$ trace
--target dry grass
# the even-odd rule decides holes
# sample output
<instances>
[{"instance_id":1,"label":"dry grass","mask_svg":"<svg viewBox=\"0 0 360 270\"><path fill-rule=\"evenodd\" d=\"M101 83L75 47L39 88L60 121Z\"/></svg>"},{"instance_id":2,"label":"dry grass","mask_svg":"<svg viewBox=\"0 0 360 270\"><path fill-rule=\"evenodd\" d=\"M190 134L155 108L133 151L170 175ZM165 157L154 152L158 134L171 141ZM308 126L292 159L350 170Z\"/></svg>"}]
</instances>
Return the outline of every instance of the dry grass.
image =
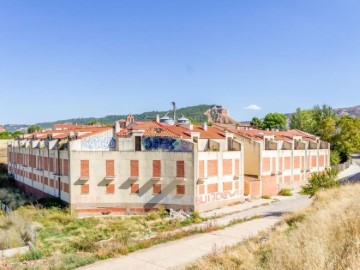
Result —
<instances>
[{"instance_id":1,"label":"dry grass","mask_svg":"<svg viewBox=\"0 0 360 270\"><path fill-rule=\"evenodd\" d=\"M73 269L99 260L127 254L134 251L194 234L207 232L218 228L214 226L209 226L204 228L187 230L188 226L204 221L196 213L182 221L169 218L166 210L150 213L146 216L134 216L86 218L80 219L71 215L68 208L61 209L56 207L48 208L40 208L33 205L21 206L13 212L15 217L21 217L35 228L37 233L35 250L15 258L6 260L12 262L11 269L28 269L29 264L39 270L50 269L54 270L61 269ZM19 232L19 228L15 228L15 224L9 222L9 229ZM2 228L0 218L0 237ZM3 267L0 262L0 270Z\"/></svg>"},{"instance_id":2,"label":"dry grass","mask_svg":"<svg viewBox=\"0 0 360 270\"><path fill-rule=\"evenodd\" d=\"M222 251L218 251L201 259L187 269L264 269L271 270L286 269L297 270L310 269L314 270L333 269L360 269L360 185L350 185L339 188L323 191L318 193L312 206L304 211L295 213L286 217L277 227L256 237Z\"/></svg>"},{"instance_id":3,"label":"dry grass","mask_svg":"<svg viewBox=\"0 0 360 270\"><path fill-rule=\"evenodd\" d=\"M8 216L3 216L5 215L0 214L0 250L17 247L25 246L27 242L32 240L31 237L29 225L23 218L17 215L12 214Z\"/></svg>"}]
</instances>

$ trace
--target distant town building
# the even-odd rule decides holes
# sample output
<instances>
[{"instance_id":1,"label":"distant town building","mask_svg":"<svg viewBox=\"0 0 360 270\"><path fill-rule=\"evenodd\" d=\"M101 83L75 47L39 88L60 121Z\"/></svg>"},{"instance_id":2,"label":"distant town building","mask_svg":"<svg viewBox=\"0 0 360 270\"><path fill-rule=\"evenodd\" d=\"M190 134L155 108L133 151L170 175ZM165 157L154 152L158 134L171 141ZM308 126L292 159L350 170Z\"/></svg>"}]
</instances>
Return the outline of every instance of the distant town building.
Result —
<instances>
[{"instance_id":1,"label":"distant town building","mask_svg":"<svg viewBox=\"0 0 360 270\"><path fill-rule=\"evenodd\" d=\"M74 214L83 216L107 214L142 213L156 209L160 207L189 210L204 211L239 202L244 200L244 164L242 144L232 133L205 124L201 126L193 125L189 122L173 125L163 122L157 117L156 121L137 122L131 114L126 120L118 120L113 127L102 127L67 125L56 125L55 129L24 135L13 141L8 145L9 170L19 185L21 185L30 193L37 196L55 196L69 203Z\"/></svg>"},{"instance_id":2,"label":"distant town building","mask_svg":"<svg viewBox=\"0 0 360 270\"><path fill-rule=\"evenodd\" d=\"M0 125L0 133L3 132L7 131L6 130L4 126L2 125Z\"/></svg>"}]
</instances>

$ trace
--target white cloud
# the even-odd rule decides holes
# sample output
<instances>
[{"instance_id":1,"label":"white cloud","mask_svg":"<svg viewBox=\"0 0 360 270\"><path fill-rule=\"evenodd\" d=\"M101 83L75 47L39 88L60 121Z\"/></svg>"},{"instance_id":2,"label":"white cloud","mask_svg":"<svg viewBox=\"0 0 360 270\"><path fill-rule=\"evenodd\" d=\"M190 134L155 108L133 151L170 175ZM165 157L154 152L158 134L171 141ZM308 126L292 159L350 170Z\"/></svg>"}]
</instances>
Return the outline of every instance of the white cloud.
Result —
<instances>
[{"instance_id":1,"label":"white cloud","mask_svg":"<svg viewBox=\"0 0 360 270\"><path fill-rule=\"evenodd\" d=\"M253 104L245 107L243 107L243 109L250 110L262 110L260 109L262 108L257 105Z\"/></svg>"}]
</instances>

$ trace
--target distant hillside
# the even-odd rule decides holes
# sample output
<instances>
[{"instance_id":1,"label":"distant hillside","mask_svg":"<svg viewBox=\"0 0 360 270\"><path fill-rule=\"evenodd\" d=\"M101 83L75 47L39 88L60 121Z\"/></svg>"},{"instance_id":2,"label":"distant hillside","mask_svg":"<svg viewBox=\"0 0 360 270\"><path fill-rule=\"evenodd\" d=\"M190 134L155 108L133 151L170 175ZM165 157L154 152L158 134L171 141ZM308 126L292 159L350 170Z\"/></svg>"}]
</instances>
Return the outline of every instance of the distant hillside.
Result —
<instances>
[{"instance_id":1,"label":"distant hillside","mask_svg":"<svg viewBox=\"0 0 360 270\"><path fill-rule=\"evenodd\" d=\"M93 117L68 119L55 121L56 122L44 122L35 124L45 128L51 128L54 124L67 123L71 123L84 124L88 123L92 121L99 121L103 122L107 124L113 124L117 120L126 118L126 115L109 115L104 117L98 118ZM188 118L196 122L201 123L207 121L208 117L204 113L210 108L215 105L211 105L201 104L201 105L186 107L177 109L176 113L178 118L183 115ZM139 114L134 114L135 119L140 121L147 120L151 120L155 119L157 114L163 116L167 113L169 113L169 116L172 117L172 112L170 108L168 111L156 111L146 112Z\"/></svg>"},{"instance_id":2,"label":"distant hillside","mask_svg":"<svg viewBox=\"0 0 360 270\"><path fill-rule=\"evenodd\" d=\"M27 129L29 125L21 124L7 124L5 126L4 124L4 128L8 131L11 132L18 131L22 131L26 132Z\"/></svg>"},{"instance_id":3,"label":"distant hillside","mask_svg":"<svg viewBox=\"0 0 360 270\"><path fill-rule=\"evenodd\" d=\"M333 110L340 116L347 115L355 117L360 117L360 105L358 105L356 106L347 108L343 108L335 109Z\"/></svg>"}]
</instances>

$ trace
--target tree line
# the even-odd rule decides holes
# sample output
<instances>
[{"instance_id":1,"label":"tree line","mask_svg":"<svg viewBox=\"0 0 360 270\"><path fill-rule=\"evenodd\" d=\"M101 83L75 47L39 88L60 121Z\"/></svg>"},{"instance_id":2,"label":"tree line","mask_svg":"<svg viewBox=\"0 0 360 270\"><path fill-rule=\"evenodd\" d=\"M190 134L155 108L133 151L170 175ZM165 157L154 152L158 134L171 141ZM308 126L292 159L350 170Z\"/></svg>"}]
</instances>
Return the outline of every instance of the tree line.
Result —
<instances>
[{"instance_id":1,"label":"tree line","mask_svg":"<svg viewBox=\"0 0 360 270\"><path fill-rule=\"evenodd\" d=\"M286 115L278 113L268 113L263 120L256 117L253 118L250 124L254 127L261 129L273 129L286 130L288 126L291 129L296 129L316 135L322 140L331 143L331 164L336 164L345 160L357 151L360 151L360 118L356 118L348 116L340 116L336 115L331 107L327 105L321 106L317 105L310 109L302 110L304 109L298 108L290 117L288 125Z\"/></svg>"}]
</instances>

